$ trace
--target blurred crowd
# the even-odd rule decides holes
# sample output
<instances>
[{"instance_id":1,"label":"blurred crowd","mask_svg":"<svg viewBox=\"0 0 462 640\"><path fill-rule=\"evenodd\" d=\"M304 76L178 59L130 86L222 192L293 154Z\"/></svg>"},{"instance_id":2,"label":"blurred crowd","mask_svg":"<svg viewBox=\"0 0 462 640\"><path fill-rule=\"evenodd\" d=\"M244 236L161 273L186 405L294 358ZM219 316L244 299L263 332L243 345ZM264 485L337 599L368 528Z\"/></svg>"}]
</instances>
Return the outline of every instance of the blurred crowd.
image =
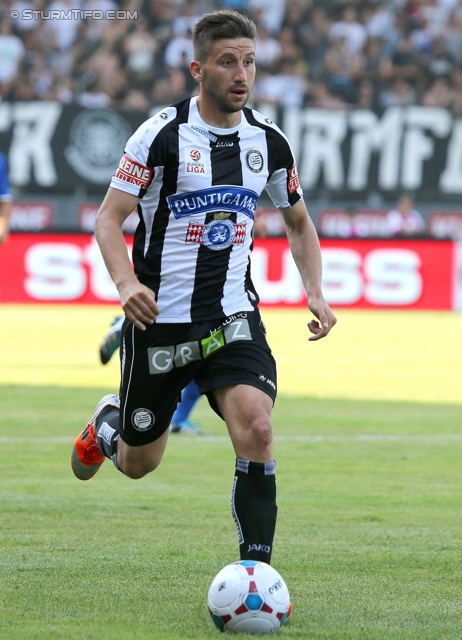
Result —
<instances>
[{"instance_id":1,"label":"blurred crowd","mask_svg":"<svg viewBox=\"0 0 462 640\"><path fill-rule=\"evenodd\" d=\"M379 112L390 106L422 105L448 108L455 117L462 116L462 0L227 0L18 0L5 0L0 8L0 101L56 100L64 104L148 111L154 105L165 105L191 95L196 89L189 72L189 62L192 58L191 29L198 17L210 10L232 8L251 16L257 24L259 35L257 54L258 73L253 95L253 102L265 101L282 106L307 106L336 109L372 109Z\"/></svg>"}]
</instances>

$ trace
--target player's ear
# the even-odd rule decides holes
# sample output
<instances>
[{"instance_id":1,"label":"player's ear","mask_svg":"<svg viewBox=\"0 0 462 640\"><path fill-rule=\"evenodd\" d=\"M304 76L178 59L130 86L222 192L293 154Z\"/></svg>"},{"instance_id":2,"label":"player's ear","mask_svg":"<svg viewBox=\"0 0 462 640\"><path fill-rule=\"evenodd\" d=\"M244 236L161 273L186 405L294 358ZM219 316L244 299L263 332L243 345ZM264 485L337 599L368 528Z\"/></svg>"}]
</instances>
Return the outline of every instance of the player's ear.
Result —
<instances>
[{"instance_id":1,"label":"player's ear","mask_svg":"<svg viewBox=\"0 0 462 640\"><path fill-rule=\"evenodd\" d=\"M190 72L193 78L198 82L202 80L202 66L200 62L194 60L190 62Z\"/></svg>"}]
</instances>

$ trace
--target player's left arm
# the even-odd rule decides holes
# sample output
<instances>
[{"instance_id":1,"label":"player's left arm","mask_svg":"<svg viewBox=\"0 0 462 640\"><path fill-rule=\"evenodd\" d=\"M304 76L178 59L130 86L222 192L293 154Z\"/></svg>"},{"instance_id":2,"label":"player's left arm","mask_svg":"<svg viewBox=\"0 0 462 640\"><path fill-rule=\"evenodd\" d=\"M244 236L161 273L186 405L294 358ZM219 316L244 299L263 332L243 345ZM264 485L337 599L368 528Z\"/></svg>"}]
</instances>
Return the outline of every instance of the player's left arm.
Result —
<instances>
[{"instance_id":1,"label":"player's left arm","mask_svg":"<svg viewBox=\"0 0 462 640\"><path fill-rule=\"evenodd\" d=\"M307 210L304 200L301 199L291 207L279 209L284 219L288 240L294 260L299 272L307 294L309 308L316 318L310 321L307 325L313 335L308 339L312 341L317 340L326 336L337 321L335 316L324 298L321 287L322 273L322 260L319 240L316 230Z\"/></svg>"}]
</instances>

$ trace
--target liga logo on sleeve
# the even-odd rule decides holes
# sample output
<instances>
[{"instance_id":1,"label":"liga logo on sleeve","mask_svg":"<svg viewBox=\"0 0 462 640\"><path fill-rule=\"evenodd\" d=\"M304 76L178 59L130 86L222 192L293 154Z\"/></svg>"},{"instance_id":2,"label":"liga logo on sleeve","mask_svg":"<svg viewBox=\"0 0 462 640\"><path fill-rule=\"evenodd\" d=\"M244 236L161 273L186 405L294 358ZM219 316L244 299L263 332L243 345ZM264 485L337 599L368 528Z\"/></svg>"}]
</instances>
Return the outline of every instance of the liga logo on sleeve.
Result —
<instances>
[{"instance_id":1,"label":"liga logo on sleeve","mask_svg":"<svg viewBox=\"0 0 462 640\"><path fill-rule=\"evenodd\" d=\"M133 184L143 189L147 189L153 177L153 169L137 162L133 160L126 155L124 155L121 160L118 168L116 172L115 177L131 184Z\"/></svg>"}]
</instances>

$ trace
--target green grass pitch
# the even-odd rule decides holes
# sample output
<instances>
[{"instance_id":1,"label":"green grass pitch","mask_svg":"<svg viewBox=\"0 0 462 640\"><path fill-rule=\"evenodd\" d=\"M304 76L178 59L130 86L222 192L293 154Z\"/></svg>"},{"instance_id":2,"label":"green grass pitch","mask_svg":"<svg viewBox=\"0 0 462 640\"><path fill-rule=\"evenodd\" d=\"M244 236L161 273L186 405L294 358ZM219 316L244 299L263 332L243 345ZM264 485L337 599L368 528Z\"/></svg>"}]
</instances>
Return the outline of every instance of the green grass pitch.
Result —
<instances>
[{"instance_id":1,"label":"green grass pitch","mask_svg":"<svg viewBox=\"0 0 462 640\"><path fill-rule=\"evenodd\" d=\"M279 638L311 640L462 640L462 573L461 569L462 455L462 317L448 313L338 311L339 323L330 337L318 343L307 343L307 311L262 311L279 365L279 395L274 412L279 514L273 562L288 584L295 612L278 634ZM69 462L72 441L87 421L101 395L118 389L117 358L104 368L97 359L98 342L118 307L0 306L0 640L207 640L220 637L206 611L206 594L212 578L226 564L237 559L237 537L229 506L235 459L224 426L201 399L193 415L208 435L202 438L172 435L161 468L140 481L130 481L106 462L94 480L84 483L73 478Z\"/></svg>"}]
</instances>

